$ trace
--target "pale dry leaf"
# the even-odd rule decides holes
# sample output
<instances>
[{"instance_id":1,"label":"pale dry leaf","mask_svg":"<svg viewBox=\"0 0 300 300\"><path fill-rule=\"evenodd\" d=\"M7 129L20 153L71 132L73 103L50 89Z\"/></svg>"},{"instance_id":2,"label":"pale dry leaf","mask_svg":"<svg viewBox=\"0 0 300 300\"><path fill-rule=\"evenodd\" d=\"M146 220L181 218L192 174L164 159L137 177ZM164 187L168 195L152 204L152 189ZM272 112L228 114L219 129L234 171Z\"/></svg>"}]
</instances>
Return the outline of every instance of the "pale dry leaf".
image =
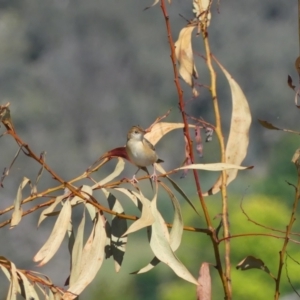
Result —
<instances>
[{"instance_id":1,"label":"pale dry leaf","mask_svg":"<svg viewBox=\"0 0 300 300\"><path fill-rule=\"evenodd\" d=\"M194 164L183 166L179 168L175 169L176 170L191 169L195 169L211 171L221 171L234 169L235 170L240 170L251 169L252 167L253 166L248 167L244 167L242 166L229 163L213 163L209 164Z\"/></svg>"},{"instance_id":2,"label":"pale dry leaf","mask_svg":"<svg viewBox=\"0 0 300 300\"><path fill-rule=\"evenodd\" d=\"M44 287L44 286L42 287L38 284L36 284L37 287L40 292L41 293L42 293L43 298L41 299L46 300L51 300L47 294L46 295L46 291ZM39 299L38 297L37 299Z\"/></svg>"},{"instance_id":3,"label":"pale dry leaf","mask_svg":"<svg viewBox=\"0 0 300 300\"><path fill-rule=\"evenodd\" d=\"M21 280L20 282L23 288L21 290L25 291L24 292L24 296L22 292L22 296L23 295L25 299L31 299L38 300L39 298L39 297L35 289L34 290L34 286L22 272L17 270L17 272Z\"/></svg>"},{"instance_id":4,"label":"pale dry leaf","mask_svg":"<svg viewBox=\"0 0 300 300\"><path fill-rule=\"evenodd\" d=\"M178 39L175 43L175 52L179 65L179 73L182 78L192 89L194 98L195 96L196 98L199 94L194 85L194 78L198 78L198 74L194 62L194 58L191 40L191 36L194 29L197 25L188 25L187 27L183 28L180 32Z\"/></svg>"},{"instance_id":5,"label":"pale dry leaf","mask_svg":"<svg viewBox=\"0 0 300 300\"><path fill-rule=\"evenodd\" d=\"M123 236L127 229L127 220L125 219L119 218L114 215L112 215L111 225L110 232L111 233L110 240L111 251L114 259L116 272L120 272L121 265L125 254L127 241L127 236ZM124 214L124 210L121 204L117 198L113 194L108 192L104 188L102 190L106 197L109 205L109 208L119 214Z\"/></svg>"},{"instance_id":6,"label":"pale dry leaf","mask_svg":"<svg viewBox=\"0 0 300 300\"><path fill-rule=\"evenodd\" d=\"M169 242L172 250L175 251L177 250L181 242L182 235L183 231L183 221L180 204L175 196L172 192L169 188L167 188L169 187L162 182L160 184L162 185L167 192L172 202L175 211L173 221L172 223L173 225L171 229L170 234L166 233L169 237ZM156 266L160 261L157 257L154 257L148 265L141 269L137 271L133 272L133 274L137 274L144 273L150 270Z\"/></svg>"},{"instance_id":7,"label":"pale dry leaf","mask_svg":"<svg viewBox=\"0 0 300 300\"><path fill-rule=\"evenodd\" d=\"M28 178L24 177L20 185L19 185L16 197L14 201L14 210L12 216L10 229L16 226L21 220L23 211L21 207L22 197L22 191L27 184L31 182L30 181Z\"/></svg>"},{"instance_id":8,"label":"pale dry leaf","mask_svg":"<svg viewBox=\"0 0 300 300\"><path fill-rule=\"evenodd\" d=\"M85 222L85 210L83 210L83 215L80 224L79 224L76 236L72 250L71 261L71 270L69 283L70 287L74 282L76 282L79 276L80 272L80 265L81 264L77 263L81 261L83 246L83 241Z\"/></svg>"},{"instance_id":9,"label":"pale dry leaf","mask_svg":"<svg viewBox=\"0 0 300 300\"><path fill-rule=\"evenodd\" d=\"M214 58L217 63L223 72L225 76L228 81L231 91L232 103L232 110L230 130L225 152L226 159L226 163L231 164L240 165L244 159L247 153L249 141L249 132L252 119L250 110L248 102L241 88L224 67ZM220 187L222 183L222 175L220 175L218 179L211 189L203 195L205 196L215 194L220 191ZM227 177L227 186L231 182L236 178L238 171L237 167L226 171Z\"/></svg>"},{"instance_id":10,"label":"pale dry leaf","mask_svg":"<svg viewBox=\"0 0 300 300\"><path fill-rule=\"evenodd\" d=\"M118 191L124 194L131 199L136 206L138 206L139 202L139 194L135 193L135 194L132 193L134 192L128 189L122 188L115 188L112 190Z\"/></svg>"},{"instance_id":11,"label":"pale dry leaf","mask_svg":"<svg viewBox=\"0 0 300 300\"><path fill-rule=\"evenodd\" d=\"M90 195L94 194L93 193L93 188L87 185L83 185L80 190L80 192L84 197L86 199L90 199ZM86 201L80 197L76 195L71 199L71 204L72 206L83 202Z\"/></svg>"},{"instance_id":12,"label":"pale dry leaf","mask_svg":"<svg viewBox=\"0 0 300 300\"><path fill-rule=\"evenodd\" d=\"M126 236L130 233L134 232L151 225L154 221L154 218L151 211L151 201L150 201L146 198L144 196L140 190L140 194L135 193L137 192L132 191L132 192L141 203L142 205L141 217L133 223L132 223L128 229L122 236ZM132 197L129 198L132 199Z\"/></svg>"},{"instance_id":13,"label":"pale dry leaf","mask_svg":"<svg viewBox=\"0 0 300 300\"><path fill-rule=\"evenodd\" d=\"M211 278L210 274L209 265L207 262L203 262L205 263L202 263L199 273L198 281L199 285L197 287L197 300L211 300Z\"/></svg>"},{"instance_id":14,"label":"pale dry leaf","mask_svg":"<svg viewBox=\"0 0 300 300\"><path fill-rule=\"evenodd\" d=\"M164 122L161 122L157 123L152 127L150 132L147 132L144 137L154 145L165 135L169 132L176 129L184 128L184 123L172 123ZM190 129L191 128L193 128L196 126L194 125L189 124Z\"/></svg>"},{"instance_id":15,"label":"pale dry leaf","mask_svg":"<svg viewBox=\"0 0 300 300\"><path fill-rule=\"evenodd\" d=\"M153 5L148 6L145 8L143 9L146 10L152 7L158 3L160 1L158 0L153 0L155 1L151 4Z\"/></svg>"},{"instance_id":16,"label":"pale dry leaf","mask_svg":"<svg viewBox=\"0 0 300 300\"><path fill-rule=\"evenodd\" d=\"M67 235L69 240L68 243L68 248L70 255L72 255L72 251L74 246L75 240L75 235L74 233L72 221L70 222L69 222L67 230ZM71 260L72 262L72 258L71 256Z\"/></svg>"},{"instance_id":17,"label":"pale dry leaf","mask_svg":"<svg viewBox=\"0 0 300 300\"><path fill-rule=\"evenodd\" d=\"M149 271L159 264L161 261L156 257L154 257L148 265L136 271L129 273L132 274L140 274L145 273Z\"/></svg>"},{"instance_id":18,"label":"pale dry leaf","mask_svg":"<svg viewBox=\"0 0 300 300\"><path fill-rule=\"evenodd\" d=\"M9 269L10 277L10 285L7 297L7 300L17 300L17 296L18 292L20 295L21 291L21 289L18 280L17 270L14 263L10 261L9 260L10 266L10 271Z\"/></svg>"},{"instance_id":19,"label":"pale dry leaf","mask_svg":"<svg viewBox=\"0 0 300 300\"><path fill-rule=\"evenodd\" d=\"M63 299L75 299L86 287L95 277L102 264L105 257L105 251L104 251L106 239L105 224L105 218L98 211L97 216L94 220L94 225L91 233L86 243L82 252L81 262L77 262L80 264L80 273L78 279L69 287L68 292L64 294Z\"/></svg>"},{"instance_id":20,"label":"pale dry leaf","mask_svg":"<svg viewBox=\"0 0 300 300\"><path fill-rule=\"evenodd\" d=\"M192 208L195 212L199 215L199 214L196 209L194 205L193 205L191 201L185 193L179 186L175 181L168 176L165 177L170 181L170 182L175 189L184 199ZM165 174L166 172L161 165L157 164L156 168L160 173Z\"/></svg>"},{"instance_id":21,"label":"pale dry leaf","mask_svg":"<svg viewBox=\"0 0 300 300\"><path fill-rule=\"evenodd\" d=\"M160 184L162 185L168 194L171 200L174 210L173 225L170 232L170 245L173 251L176 251L179 247L180 246L182 237L184 224L183 225L183 220L180 203L174 194L169 187L162 182Z\"/></svg>"},{"instance_id":22,"label":"pale dry leaf","mask_svg":"<svg viewBox=\"0 0 300 300\"><path fill-rule=\"evenodd\" d=\"M158 259L166 264L180 277L194 284L198 285L198 282L176 256L172 250L170 245L170 241L166 224L161 215L157 209L156 202L157 201L156 197L156 193L155 196L151 203L151 207L152 213L156 221L151 225L151 231L150 246L153 252Z\"/></svg>"},{"instance_id":23,"label":"pale dry leaf","mask_svg":"<svg viewBox=\"0 0 300 300\"><path fill-rule=\"evenodd\" d=\"M10 281L10 274L7 268L6 268L0 264L0 268L8 280Z\"/></svg>"},{"instance_id":24,"label":"pale dry leaf","mask_svg":"<svg viewBox=\"0 0 300 300\"><path fill-rule=\"evenodd\" d=\"M94 220L98 212L98 209L96 207L89 203L85 203L85 207L86 207L92 221Z\"/></svg>"},{"instance_id":25,"label":"pale dry leaf","mask_svg":"<svg viewBox=\"0 0 300 300\"><path fill-rule=\"evenodd\" d=\"M211 16L210 8L211 4L211 0L193 0L193 12L198 20L204 21L208 22L206 24L207 28L210 24Z\"/></svg>"},{"instance_id":26,"label":"pale dry leaf","mask_svg":"<svg viewBox=\"0 0 300 300\"><path fill-rule=\"evenodd\" d=\"M48 207L44 210L42 212L39 219L37 227L39 227L43 220L45 220L49 214L51 214L59 203L66 197L63 195L60 196L56 197L55 201Z\"/></svg>"},{"instance_id":27,"label":"pale dry leaf","mask_svg":"<svg viewBox=\"0 0 300 300\"><path fill-rule=\"evenodd\" d=\"M62 242L68 228L69 223L71 220L71 215L72 209L70 203L70 201L66 200L60 213L58 217L51 233L48 239L41 249L38 252L33 259L35 262L39 262L38 266L42 266L48 262L53 256L57 251L59 247Z\"/></svg>"},{"instance_id":28,"label":"pale dry leaf","mask_svg":"<svg viewBox=\"0 0 300 300\"><path fill-rule=\"evenodd\" d=\"M92 189L97 188L95 187L101 186L111 181L119 175L124 169L125 162L123 161L125 160L120 157L118 157L118 162L113 172L99 182L93 185Z\"/></svg>"}]
</instances>

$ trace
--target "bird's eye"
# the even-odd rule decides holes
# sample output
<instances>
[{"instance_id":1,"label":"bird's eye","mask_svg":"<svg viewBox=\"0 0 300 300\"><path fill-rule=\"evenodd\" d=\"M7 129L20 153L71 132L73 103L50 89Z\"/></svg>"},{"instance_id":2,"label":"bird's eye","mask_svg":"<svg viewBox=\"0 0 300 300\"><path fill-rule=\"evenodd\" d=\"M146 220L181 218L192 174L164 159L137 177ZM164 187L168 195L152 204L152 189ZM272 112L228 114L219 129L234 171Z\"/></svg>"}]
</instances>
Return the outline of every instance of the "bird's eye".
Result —
<instances>
[{"instance_id":1,"label":"bird's eye","mask_svg":"<svg viewBox=\"0 0 300 300\"><path fill-rule=\"evenodd\" d=\"M138 134L138 131L136 130L133 132L136 134Z\"/></svg>"}]
</instances>

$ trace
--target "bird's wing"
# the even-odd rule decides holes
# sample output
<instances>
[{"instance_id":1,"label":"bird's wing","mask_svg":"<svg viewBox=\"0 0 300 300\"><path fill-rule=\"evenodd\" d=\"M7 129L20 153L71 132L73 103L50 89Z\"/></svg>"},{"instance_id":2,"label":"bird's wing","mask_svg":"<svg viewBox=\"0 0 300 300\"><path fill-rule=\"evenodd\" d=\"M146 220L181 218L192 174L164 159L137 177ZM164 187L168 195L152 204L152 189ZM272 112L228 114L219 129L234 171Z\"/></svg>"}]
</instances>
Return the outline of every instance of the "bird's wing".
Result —
<instances>
[{"instance_id":1,"label":"bird's wing","mask_svg":"<svg viewBox=\"0 0 300 300\"><path fill-rule=\"evenodd\" d=\"M145 143L153 150L155 151L155 147L150 143L152 142L149 142L145 137L144 139Z\"/></svg>"}]
</instances>

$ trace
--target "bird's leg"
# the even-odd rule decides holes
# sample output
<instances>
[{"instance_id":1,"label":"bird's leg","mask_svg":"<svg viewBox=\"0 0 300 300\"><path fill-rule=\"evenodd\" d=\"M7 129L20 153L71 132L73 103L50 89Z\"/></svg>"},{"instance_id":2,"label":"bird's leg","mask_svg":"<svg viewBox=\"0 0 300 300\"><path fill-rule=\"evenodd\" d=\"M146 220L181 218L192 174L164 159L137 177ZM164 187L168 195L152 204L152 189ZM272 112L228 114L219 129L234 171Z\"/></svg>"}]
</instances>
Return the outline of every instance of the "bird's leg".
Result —
<instances>
[{"instance_id":1,"label":"bird's leg","mask_svg":"<svg viewBox=\"0 0 300 300\"><path fill-rule=\"evenodd\" d=\"M153 173L150 178L155 182L157 181L157 174L156 173L155 164L153 164Z\"/></svg>"},{"instance_id":2,"label":"bird's leg","mask_svg":"<svg viewBox=\"0 0 300 300\"><path fill-rule=\"evenodd\" d=\"M130 181L130 182L134 183L138 183L138 179L137 181L136 175L140 169L139 167L137 170Z\"/></svg>"}]
</instances>

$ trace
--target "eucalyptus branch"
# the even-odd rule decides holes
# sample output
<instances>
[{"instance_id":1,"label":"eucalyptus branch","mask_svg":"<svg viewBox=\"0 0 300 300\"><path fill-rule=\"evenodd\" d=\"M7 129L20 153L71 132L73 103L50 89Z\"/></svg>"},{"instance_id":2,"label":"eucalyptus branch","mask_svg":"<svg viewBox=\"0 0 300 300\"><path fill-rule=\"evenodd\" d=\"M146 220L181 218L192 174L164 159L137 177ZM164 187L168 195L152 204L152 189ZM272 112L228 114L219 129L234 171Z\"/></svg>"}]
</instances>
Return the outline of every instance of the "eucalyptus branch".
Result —
<instances>
[{"instance_id":1,"label":"eucalyptus branch","mask_svg":"<svg viewBox=\"0 0 300 300\"><path fill-rule=\"evenodd\" d=\"M280 284L283 266L284 264L284 260L286 253L287 247L290 240L290 237L292 230L293 225L296 219L295 215L296 215L298 205L300 197L300 168L299 153L299 149L298 149L295 154L293 158L293 162L295 163L297 170L298 176L297 187L296 189L294 201L290 218L289 223L286 228L285 237L283 245L281 250L279 253L279 262L277 275L275 283L275 291L274 300L278 300L280 295Z\"/></svg>"}]
</instances>

